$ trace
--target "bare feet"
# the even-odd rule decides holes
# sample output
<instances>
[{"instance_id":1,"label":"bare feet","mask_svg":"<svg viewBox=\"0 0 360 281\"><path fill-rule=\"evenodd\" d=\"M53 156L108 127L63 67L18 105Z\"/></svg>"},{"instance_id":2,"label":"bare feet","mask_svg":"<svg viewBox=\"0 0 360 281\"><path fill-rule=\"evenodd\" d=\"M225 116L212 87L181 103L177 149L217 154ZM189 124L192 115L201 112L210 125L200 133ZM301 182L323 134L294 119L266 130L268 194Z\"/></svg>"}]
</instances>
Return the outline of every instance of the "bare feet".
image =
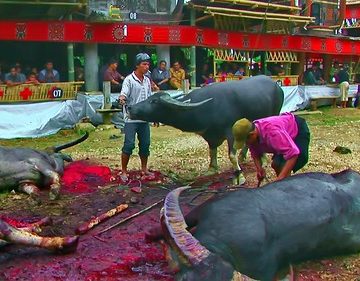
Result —
<instances>
[{"instance_id":1,"label":"bare feet","mask_svg":"<svg viewBox=\"0 0 360 281\"><path fill-rule=\"evenodd\" d=\"M129 176L127 172L128 171L123 171L120 173L120 177L123 182L128 182L129 180Z\"/></svg>"}]
</instances>

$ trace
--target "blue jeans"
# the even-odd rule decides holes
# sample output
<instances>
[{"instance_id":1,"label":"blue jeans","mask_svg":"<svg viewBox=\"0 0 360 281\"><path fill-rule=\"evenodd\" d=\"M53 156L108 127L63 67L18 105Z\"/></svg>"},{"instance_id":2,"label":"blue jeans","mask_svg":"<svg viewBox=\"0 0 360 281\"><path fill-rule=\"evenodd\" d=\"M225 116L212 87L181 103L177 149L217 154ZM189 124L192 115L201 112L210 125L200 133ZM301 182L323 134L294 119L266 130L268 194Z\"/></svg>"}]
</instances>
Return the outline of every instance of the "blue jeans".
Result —
<instances>
[{"instance_id":1,"label":"blue jeans","mask_svg":"<svg viewBox=\"0 0 360 281\"><path fill-rule=\"evenodd\" d=\"M139 155L145 157L149 156L150 152L149 148L150 146L150 128L149 123L142 122L138 122L130 123L126 122L124 128L124 132L125 136L124 143L122 150L123 154L131 155L133 150L135 147L135 137L137 133L137 135L139 143Z\"/></svg>"}]
</instances>

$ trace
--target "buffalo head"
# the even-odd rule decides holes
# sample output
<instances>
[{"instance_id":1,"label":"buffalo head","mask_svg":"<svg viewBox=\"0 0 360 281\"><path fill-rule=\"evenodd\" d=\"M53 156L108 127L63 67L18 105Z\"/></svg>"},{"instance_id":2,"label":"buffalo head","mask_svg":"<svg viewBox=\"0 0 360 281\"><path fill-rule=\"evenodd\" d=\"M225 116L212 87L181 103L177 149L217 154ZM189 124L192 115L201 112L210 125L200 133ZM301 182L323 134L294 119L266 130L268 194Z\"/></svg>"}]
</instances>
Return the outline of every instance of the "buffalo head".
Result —
<instances>
[{"instance_id":1,"label":"buffalo head","mask_svg":"<svg viewBox=\"0 0 360 281\"><path fill-rule=\"evenodd\" d=\"M181 102L171 97L168 93L162 92L158 92L153 95L146 100L134 105L128 107L129 114L131 119L135 119L142 120L150 122L163 122L170 116L174 116L175 111L186 111L195 109L207 103L213 99L211 98L207 99L200 102L194 103L190 101Z\"/></svg>"},{"instance_id":2,"label":"buffalo head","mask_svg":"<svg viewBox=\"0 0 360 281\"><path fill-rule=\"evenodd\" d=\"M166 198L164 203L164 207L161 212L161 223L164 234L167 241L176 252L182 263L186 265L186 268L182 268L177 279L182 281L209 280L215 281L236 280L253 280L248 277L237 272L230 263L226 261L221 257L211 252L202 245L191 233L187 231L187 225L183 216L178 202L178 198L181 192L192 187L186 186L177 189L169 193Z\"/></svg>"}]
</instances>

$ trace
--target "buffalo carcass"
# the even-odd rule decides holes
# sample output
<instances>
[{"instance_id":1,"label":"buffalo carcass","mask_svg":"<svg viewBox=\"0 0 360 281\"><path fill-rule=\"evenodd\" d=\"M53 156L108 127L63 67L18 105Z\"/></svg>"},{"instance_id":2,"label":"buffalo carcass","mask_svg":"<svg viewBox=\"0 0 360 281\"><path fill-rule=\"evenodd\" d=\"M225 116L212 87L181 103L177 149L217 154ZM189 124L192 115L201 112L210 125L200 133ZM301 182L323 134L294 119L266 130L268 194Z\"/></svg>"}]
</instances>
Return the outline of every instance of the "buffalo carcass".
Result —
<instances>
[{"instance_id":1,"label":"buffalo carcass","mask_svg":"<svg viewBox=\"0 0 360 281\"><path fill-rule=\"evenodd\" d=\"M171 98L169 94L162 92L156 93L146 100L128 108L131 119L138 119L153 122L160 122L164 124L170 125L183 131L196 133L200 135L207 141L210 151L210 171L217 171L217 148L226 138L228 145L229 157L238 175L238 184L244 183L245 179L241 172L233 146L232 125L238 120L242 118L247 118L253 120L274 115L278 115L283 104L284 96L282 89L273 81L269 78L261 75L237 81L230 81L221 83L217 83L198 89L193 90L191 93L178 100Z\"/></svg>"},{"instance_id":2,"label":"buffalo carcass","mask_svg":"<svg viewBox=\"0 0 360 281\"><path fill-rule=\"evenodd\" d=\"M12 226L0 218L0 247L9 244L16 244L30 246L34 246L44 248L50 250L65 252L70 252L76 250L78 242L78 236L56 237L42 237L37 235L37 232L41 231L40 227L51 223L51 218L45 218L26 227L19 228Z\"/></svg>"},{"instance_id":3,"label":"buffalo carcass","mask_svg":"<svg viewBox=\"0 0 360 281\"><path fill-rule=\"evenodd\" d=\"M279 270L296 263L308 260L360 252L360 174L351 170L347 170L336 174L314 173L300 174L266 185L262 188L252 189L241 189L210 201L190 212L185 222L179 206L178 195L188 187L179 188L169 193L165 201L161 219L164 233L169 243L187 264L180 273L177 280L203 280L222 281L231 280L236 271L251 278L268 281L273 280ZM196 225L194 237L187 231Z\"/></svg>"},{"instance_id":4,"label":"buffalo carcass","mask_svg":"<svg viewBox=\"0 0 360 281\"><path fill-rule=\"evenodd\" d=\"M53 200L58 197L60 189L60 177L63 173L64 169L64 161L72 161L71 157L60 152L61 150L77 144L87 139L89 134L87 133L76 140L63 145L52 147L43 151L26 148L12 148L0 147L0 190L18 189L28 194L36 196L39 192L39 187L50 187L49 199Z\"/></svg>"}]
</instances>

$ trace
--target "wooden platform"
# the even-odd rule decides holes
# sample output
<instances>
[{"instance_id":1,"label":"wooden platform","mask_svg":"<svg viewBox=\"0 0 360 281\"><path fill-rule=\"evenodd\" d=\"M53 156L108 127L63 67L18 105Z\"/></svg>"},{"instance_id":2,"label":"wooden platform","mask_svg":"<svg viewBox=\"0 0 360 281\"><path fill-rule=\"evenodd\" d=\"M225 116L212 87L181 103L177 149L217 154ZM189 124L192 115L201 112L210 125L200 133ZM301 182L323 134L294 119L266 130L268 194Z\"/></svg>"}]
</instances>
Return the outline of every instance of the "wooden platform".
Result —
<instances>
[{"instance_id":1,"label":"wooden platform","mask_svg":"<svg viewBox=\"0 0 360 281\"><path fill-rule=\"evenodd\" d=\"M81 86L85 83L81 81L82 82L63 82L51 83L29 84L23 84L14 86L0 85L0 103L27 102L55 101L63 100L76 99L76 96Z\"/></svg>"}]
</instances>

